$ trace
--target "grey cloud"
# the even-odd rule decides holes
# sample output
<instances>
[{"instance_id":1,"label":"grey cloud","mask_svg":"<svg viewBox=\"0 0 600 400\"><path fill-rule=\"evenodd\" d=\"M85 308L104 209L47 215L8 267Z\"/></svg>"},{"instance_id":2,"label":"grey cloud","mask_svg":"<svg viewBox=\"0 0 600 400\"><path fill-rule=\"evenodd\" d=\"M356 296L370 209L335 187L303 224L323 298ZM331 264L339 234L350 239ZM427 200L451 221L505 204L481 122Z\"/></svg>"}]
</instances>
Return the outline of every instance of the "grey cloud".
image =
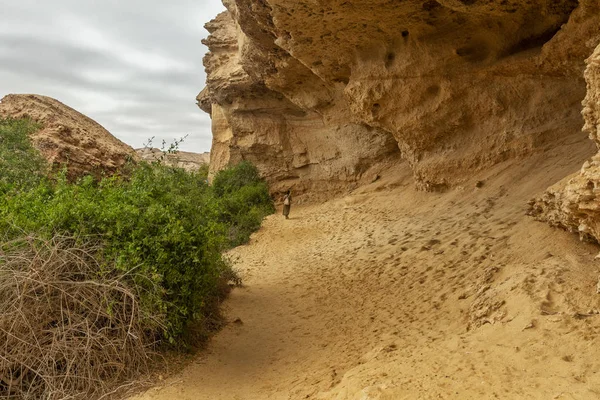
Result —
<instances>
[{"instance_id":1,"label":"grey cloud","mask_svg":"<svg viewBox=\"0 0 600 400\"><path fill-rule=\"evenodd\" d=\"M189 134L181 149L191 151L208 151L211 143L210 118L196 107L194 98L203 87L205 79L202 62L205 49L199 41L208 34L202 29L202 25L224 9L219 0L182 0L173 2L130 0L126 2L114 0L97 1L63 0L43 3L32 0L22 0L16 4L11 0L0 0L4 23L0 25L0 96L9 93L37 93L54 97L93 118L122 140L135 147L140 147L149 137L156 136L155 142L168 141Z\"/></svg>"}]
</instances>

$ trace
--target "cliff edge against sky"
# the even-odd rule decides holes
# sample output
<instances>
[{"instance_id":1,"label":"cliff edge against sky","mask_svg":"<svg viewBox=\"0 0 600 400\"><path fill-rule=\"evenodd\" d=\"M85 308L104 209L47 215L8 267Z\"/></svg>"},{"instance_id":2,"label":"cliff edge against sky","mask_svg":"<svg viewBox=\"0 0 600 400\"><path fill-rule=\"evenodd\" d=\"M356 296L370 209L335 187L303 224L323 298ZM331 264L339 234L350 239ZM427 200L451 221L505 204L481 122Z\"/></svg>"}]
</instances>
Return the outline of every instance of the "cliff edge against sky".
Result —
<instances>
[{"instance_id":1,"label":"cliff edge against sky","mask_svg":"<svg viewBox=\"0 0 600 400\"><path fill-rule=\"evenodd\" d=\"M586 60L600 41L600 5L596 0L522 1L517 0L359 1L224 0L227 10L206 26L211 34L205 42L211 51L204 60L208 76L206 89L198 96L199 106L212 115L214 135L211 166L213 172L245 158L255 163L272 184L274 193L291 187L297 192L342 193L373 177L391 161L408 159L419 189L443 190L463 182L470 174L504 160L520 157L551 147L564 137L582 135L581 102L587 93L583 73Z\"/></svg>"}]
</instances>

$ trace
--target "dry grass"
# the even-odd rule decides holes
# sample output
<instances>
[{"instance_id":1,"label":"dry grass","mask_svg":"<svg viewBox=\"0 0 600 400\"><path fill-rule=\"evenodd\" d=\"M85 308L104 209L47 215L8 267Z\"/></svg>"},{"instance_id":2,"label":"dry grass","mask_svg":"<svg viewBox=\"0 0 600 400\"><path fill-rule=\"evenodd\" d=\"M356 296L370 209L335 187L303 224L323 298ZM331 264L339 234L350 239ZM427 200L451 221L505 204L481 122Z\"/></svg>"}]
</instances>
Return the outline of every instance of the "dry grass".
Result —
<instances>
[{"instance_id":1,"label":"dry grass","mask_svg":"<svg viewBox=\"0 0 600 400\"><path fill-rule=\"evenodd\" d=\"M107 397L121 385L147 371L153 346L151 330L147 329L148 321L142 322L136 290L129 285L131 274L100 276L101 268L97 256L101 247L88 241L85 245L71 237L56 237L49 241L29 237L4 244L0 248L0 399L83 399Z\"/></svg>"}]
</instances>

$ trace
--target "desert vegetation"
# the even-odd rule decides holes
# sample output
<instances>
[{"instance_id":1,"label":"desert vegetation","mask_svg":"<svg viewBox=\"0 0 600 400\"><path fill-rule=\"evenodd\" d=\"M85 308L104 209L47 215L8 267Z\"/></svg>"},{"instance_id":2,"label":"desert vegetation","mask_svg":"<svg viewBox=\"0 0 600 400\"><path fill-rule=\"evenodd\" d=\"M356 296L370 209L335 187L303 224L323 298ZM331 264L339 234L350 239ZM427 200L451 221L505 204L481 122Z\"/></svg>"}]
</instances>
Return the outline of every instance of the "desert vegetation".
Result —
<instances>
[{"instance_id":1,"label":"desert vegetation","mask_svg":"<svg viewBox=\"0 0 600 400\"><path fill-rule=\"evenodd\" d=\"M206 337L218 324L218 306L232 284L241 283L234 270L222 253L229 248L244 243L259 226L263 218L274 210L266 185L251 164L243 163L217 174L212 185L208 185L206 169L194 172L167 166L160 162L129 164L121 173L97 179L89 175L72 182L65 171L50 177L44 162L27 138L39 126L28 120L3 119L0 125L0 398L23 399L53 399L101 397L148 368L152 355L163 348L186 349Z\"/></svg>"}]
</instances>

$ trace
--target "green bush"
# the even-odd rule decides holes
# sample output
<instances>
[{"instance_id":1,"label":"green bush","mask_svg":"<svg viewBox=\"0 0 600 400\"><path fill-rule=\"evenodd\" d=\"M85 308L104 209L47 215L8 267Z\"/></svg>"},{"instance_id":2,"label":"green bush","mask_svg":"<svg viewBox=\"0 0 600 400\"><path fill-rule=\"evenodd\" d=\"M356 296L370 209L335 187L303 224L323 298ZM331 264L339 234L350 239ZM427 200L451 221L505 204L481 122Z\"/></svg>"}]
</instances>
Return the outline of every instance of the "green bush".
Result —
<instances>
[{"instance_id":1,"label":"green bush","mask_svg":"<svg viewBox=\"0 0 600 400\"><path fill-rule=\"evenodd\" d=\"M28 119L15 120L13 119L0 119L0 194L4 193L14 188L29 188L36 185L45 176L47 167L46 162L32 146L28 136L39 129L39 125Z\"/></svg>"},{"instance_id":2,"label":"green bush","mask_svg":"<svg viewBox=\"0 0 600 400\"><path fill-rule=\"evenodd\" d=\"M104 266L101 273L112 274L115 270L134 278L136 287L142 287L140 304L149 321L155 321L157 316L161 316L164 328L156 335L174 345L186 345L198 325L210 319L216 311L216 305L223 296L223 281L236 276L221 254L228 247L244 243L260 225L263 218L274 210L266 185L252 165L245 163L219 173L212 187L207 184L205 171L194 173L162 165L142 163L132 168L128 177L114 176L98 181L89 176L72 183L67 180L64 172L53 180L37 179L31 181L7 178L4 191L0 196L0 229L8 239L33 234L48 238L58 234L79 237L93 237L102 241ZM16 176L22 176L20 160L11 159L3 165ZM0 144L0 155L9 142L3 140ZM20 133L23 128L18 122L15 126Z\"/></svg>"},{"instance_id":3,"label":"green bush","mask_svg":"<svg viewBox=\"0 0 600 400\"><path fill-rule=\"evenodd\" d=\"M220 197L236 192L245 186L252 185L262 182L262 180L256 167L247 161L243 161L235 166L218 172L213 181L213 188L216 195Z\"/></svg>"},{"instance_id":4,"label":"green bush","mask_svg":"<svg viewBox=\"0 0 600 400\"><path fill-rule=\"evenodd\" d=\"M266 184L260 177L257 168L248 162L243 162L237 165L217 173L213 182L213 190L220 203L220 221L229 227L229 242L233 247L247 242L251 234L259 228L265 215L273 214L275 209Z\"/></svg>"}]
</instances>

